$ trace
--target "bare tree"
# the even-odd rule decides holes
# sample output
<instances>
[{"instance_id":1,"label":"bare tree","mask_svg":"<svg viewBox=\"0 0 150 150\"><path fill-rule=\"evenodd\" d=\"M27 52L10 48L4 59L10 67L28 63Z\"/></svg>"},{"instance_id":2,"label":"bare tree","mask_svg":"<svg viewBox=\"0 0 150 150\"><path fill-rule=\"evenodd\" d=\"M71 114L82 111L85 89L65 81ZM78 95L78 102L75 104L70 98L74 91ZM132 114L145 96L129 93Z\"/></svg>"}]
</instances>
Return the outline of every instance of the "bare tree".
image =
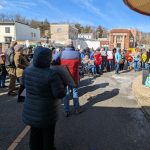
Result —
<instances>
[{"instance_id":1,"label":"bare tree","mask_svg":"<svg viewBox=\"0 0 150 150\"><path fill-rule=\"evenodd\" d=\"M6 19L6 15L2 13L0 15L0 19L3 23Z\"/></svg>"}]
</instances>

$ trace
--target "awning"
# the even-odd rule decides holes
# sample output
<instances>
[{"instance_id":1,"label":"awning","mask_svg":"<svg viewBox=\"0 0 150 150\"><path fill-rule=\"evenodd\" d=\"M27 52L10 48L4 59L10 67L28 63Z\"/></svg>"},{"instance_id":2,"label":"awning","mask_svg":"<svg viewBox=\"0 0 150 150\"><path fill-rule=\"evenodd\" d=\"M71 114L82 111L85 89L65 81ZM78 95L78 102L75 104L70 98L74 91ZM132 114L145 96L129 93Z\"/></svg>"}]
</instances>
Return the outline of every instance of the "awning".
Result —
<instances>
[{"instance_id":1,"label":"awning","mask_svg":"<svg viewBox=\"0 0 150 150\"><path fill-rule=\"evenodd\" d=\"M130 8L133 10L142 14L150 16L150 0L124 0L125 4Z\"/></svg>"}]
</instances>

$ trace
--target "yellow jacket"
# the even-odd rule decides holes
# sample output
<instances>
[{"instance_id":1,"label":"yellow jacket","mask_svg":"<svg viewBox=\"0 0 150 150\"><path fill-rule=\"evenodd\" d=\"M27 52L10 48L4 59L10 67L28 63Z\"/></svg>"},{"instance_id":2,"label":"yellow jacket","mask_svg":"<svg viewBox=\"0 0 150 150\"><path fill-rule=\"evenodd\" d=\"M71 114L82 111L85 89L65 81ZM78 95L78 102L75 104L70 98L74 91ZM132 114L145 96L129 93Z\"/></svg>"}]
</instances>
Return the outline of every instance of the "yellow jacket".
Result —
<instances>
[{"instance_id":1,"label":"yellow jacket","mask_svg":"<svg viewBox=\"0 0 150 150\"><path fill-rule=\"evenodd\" d=\"M147 60L147 54L145 53L143 53L141 57L141 61L144 62L148 61Z\"/></svg>"}]
</instances>

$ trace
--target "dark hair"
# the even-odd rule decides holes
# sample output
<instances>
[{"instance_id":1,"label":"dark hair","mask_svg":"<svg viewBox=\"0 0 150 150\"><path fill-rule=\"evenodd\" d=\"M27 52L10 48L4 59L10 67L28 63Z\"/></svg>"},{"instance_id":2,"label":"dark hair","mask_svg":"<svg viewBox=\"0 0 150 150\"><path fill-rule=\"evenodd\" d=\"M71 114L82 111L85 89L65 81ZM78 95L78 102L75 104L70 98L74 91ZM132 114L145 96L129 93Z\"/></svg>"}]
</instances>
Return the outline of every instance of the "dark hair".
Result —
<instances>
[{"instance_id":1,"label":"dark hair","mask_svg":"<svg viewBox=\"0 0 150 150\"><path fill-rule=\"evenodd\" d=\"M34 46L29 46L28 49L32 49L33 47Z\"/></svg>"}]
</instances>

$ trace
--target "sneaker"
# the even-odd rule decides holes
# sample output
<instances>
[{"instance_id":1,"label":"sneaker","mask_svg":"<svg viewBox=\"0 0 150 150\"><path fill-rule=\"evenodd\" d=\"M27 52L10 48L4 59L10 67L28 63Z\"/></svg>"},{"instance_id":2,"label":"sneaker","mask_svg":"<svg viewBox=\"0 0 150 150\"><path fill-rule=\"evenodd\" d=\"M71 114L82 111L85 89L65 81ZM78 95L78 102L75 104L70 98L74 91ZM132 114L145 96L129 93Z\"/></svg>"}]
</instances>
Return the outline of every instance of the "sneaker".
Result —
<instances>
[{"instance_id":1,"label":"sneaker","mask_svg":"<svg viewBox=\"0 0 150 150\"><path fill-rule=\"evenodd\" d=\"M95 74L96 77L100 77L100 74Z\"/></svg>"},{"instance_id":2,"label":"sneaker","mask_svg":"<svg viewBox=\"0 0 150 150\"><path fill-rule=\"evenodd\" d=\"M70 117L70 112L66 112L64 113L65 117Z\"/></svg>"},{"instance_id":3,"label":"sneaker","mask_svg":"<svg viewBox=\"0 0 150 150\"><path fill-rule=\"evenodd\" d=\"M14 91L15 90L19 90L19 87L15 87Z\"/></svg>"},{"instance_id":4,"label":"sneaker","mask_svg":"<svg viewBox=\"0 0 150 150\"><path fill-rule=\"evenodd\" d=\"M8 92L8 96L16 96L18 94L12 91L10 92Z\"/></svg>"},{"instance_id":5,"label":"sneaker","mask_svg":"<svg viewBox=\"0 0 150 150\"><path fill-rule=\"evenodd\" d=\"M88 77L93 77L93 74L92 73L88 73Z\"/></svg>"}]
</instances>

